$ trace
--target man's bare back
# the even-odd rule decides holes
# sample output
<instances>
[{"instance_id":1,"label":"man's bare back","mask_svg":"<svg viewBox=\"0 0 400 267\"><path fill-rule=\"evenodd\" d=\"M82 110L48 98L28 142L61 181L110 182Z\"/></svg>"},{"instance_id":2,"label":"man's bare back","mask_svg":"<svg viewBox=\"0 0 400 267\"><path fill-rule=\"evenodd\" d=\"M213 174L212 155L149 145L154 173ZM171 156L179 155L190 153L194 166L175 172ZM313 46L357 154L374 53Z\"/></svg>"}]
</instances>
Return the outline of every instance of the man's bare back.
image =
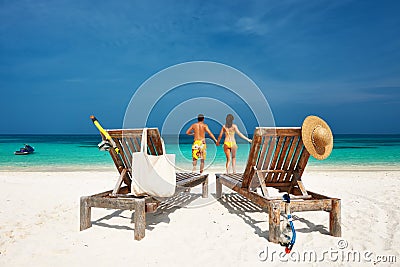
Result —
<instances>
[{"instance_id":1,"label":"man's bare back","mask_svg":"<svg viewBox=\"0 0 400 267\"><path fill-rule=\"evenodd\" d=\"M192 124L190 128L188 130L188 134L194 136L194 140L199 140L204 141L205 139L205 133L206 131L209 132L208 125L202 122L198 122L193 124Z\"/></svg>"}]
</instances>

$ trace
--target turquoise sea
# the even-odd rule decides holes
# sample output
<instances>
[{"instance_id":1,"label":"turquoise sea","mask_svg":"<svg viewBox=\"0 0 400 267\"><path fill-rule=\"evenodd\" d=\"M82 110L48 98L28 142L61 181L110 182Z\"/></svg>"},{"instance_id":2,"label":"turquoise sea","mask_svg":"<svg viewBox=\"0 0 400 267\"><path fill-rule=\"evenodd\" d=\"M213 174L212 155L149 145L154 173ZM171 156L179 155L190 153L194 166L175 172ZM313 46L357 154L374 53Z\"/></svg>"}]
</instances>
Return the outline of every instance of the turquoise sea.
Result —
<instances>
[{"instance_id":1,"label":"turquoise sea","mask_svg":"<svg viewBox=\"0 0 400 267\"><path fill-rule=\"evenodd\" d=\"M64 171L97 170L114 170L114 165L107 151L98 151L97 144L101 141L99 135L0 135L0 171ZM323 161L318 161L311 157L307 169L334 169L338 168L349 170L355 169L360 170L366 169L393 170L400 170L400 135L335 135L333 152L329 158ZM185 170L191 170L191 137L183 136L179 137L179 144L173 144L168 136L165 139L167 153L176 154L176 165ZM216 147L212 140L207 140L208 145L206 165L213 168L224 169L225 157L222 147ZM250 144L240 143L237 158L239 172L245 166ZM35 148L35 154L18 156L13 153L25 144L29 144Z\"/></svg>"}]
</instances>

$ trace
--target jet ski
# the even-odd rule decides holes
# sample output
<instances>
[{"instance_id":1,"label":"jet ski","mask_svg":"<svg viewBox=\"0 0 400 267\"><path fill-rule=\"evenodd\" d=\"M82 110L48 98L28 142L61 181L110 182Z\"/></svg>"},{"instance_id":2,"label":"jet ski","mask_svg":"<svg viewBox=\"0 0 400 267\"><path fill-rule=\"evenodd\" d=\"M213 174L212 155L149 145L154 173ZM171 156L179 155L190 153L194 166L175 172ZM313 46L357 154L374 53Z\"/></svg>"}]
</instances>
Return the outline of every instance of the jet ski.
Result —
<instances>
[{"instance_id":1,"label":"jet ski","mask_svg":"<svg viewBox=\"0 0 400 267\"><path fill-rule=\"evenodd\" d=\"M27 144L25 144L25 146L19 150L14 152L15 155L23 155L32 154L34 152L34 148L31 146Z\"/></svg>"}]
</instances>

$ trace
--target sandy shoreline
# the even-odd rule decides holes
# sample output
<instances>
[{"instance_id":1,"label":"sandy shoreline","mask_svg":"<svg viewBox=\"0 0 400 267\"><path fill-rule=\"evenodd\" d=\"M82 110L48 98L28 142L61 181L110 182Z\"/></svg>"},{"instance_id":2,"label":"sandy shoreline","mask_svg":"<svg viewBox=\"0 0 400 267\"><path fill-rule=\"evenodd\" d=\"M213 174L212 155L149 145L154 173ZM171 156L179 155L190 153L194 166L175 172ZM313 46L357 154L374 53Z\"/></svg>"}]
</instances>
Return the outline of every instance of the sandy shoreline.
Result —
<instances>
[{"instance_id":1,"label":"sandy shoreline","mask_svg":"<svg viewBox=\"0 0 400 267\"><path fill-rule=\"evenodd\" d=\"M283 247L268 242L266 237L268 232L268 216L260 208L233 194L224 187L226 194L221 201L215 201L215 170L210 174L209 199L200 198L201 187L196 188L189 194L178 196L162 206L156 213L147 215L146 237L138 242L133 239L132 212L102 209L93 209L92 214L93 227L84 231L79 232L79 197L112 189L118 174L114 171L36 172L0 172L0 200L3 204L0 213L0 266L78 266L87 265L108 266L112 264L137 264L145 266L187 266L189 261L193 266L219 266L223 265L248 266L282 265L276 254L271 263L271 254L264 262L259 259L261 251L268 249L268 253L283 251ZM342 199L342 238L336 238L328 235L328 212L308 212L296 213L295 225L298 235L294 250L300 253L309 250L315 250L320 255L327 250L370 252L374 255L395 255L400 262L398 243L400 236L400 213L395 202L398 198L398 185L400 177L400 171L325 171L311 170L304 173L303 180L307 189L313 191ZM347 248L340 250L337 246L341 239L347 241ZM333 263L327 260L323 262L345 266L350 264L339 260ZM261 254L261 259L265 259L265 254Z\"/></svg>"},{"instance_id":2,"label":"sandy shoreline","mask_svg":"<svg viewBox=\"0 0 400 267\"><path fill-rule=\"evenodd\" d=\"M17 167L13 166L0 166L0 173L27 172L98 172L114 172L115 168L112 163L108 165L74 165L34 166ZM348 172L377 172L396 171L400 171L400 164L362 165L339 165L335 164L325 165L316 165L308 164L306 171L311 172L341 171ZM208 173L220 173L225 172L224 164L217 165L217 166L210 164L204 169ZM191 164L186 164L177 166L177 171L191 171L192 167ZM246 165L238 164L237 168L238 172L243 172ZM199 163L196 168L199 169Z\"/></svg>"}]
</instances>

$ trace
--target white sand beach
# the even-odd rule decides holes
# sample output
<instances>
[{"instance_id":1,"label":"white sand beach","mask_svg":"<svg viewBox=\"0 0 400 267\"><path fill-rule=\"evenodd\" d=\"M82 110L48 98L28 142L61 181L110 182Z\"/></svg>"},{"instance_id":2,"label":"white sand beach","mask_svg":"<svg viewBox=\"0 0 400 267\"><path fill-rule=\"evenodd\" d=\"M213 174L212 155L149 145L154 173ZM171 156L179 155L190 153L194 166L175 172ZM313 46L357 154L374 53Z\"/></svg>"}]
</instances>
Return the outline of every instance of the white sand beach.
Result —
<instances>
[{"instance_id":1,"label":"white sand beach","mask_svg":"<svg viewBox=\"0 0 400 267\"><path fill-rule=\"evenodd\" d=\"M284 260L278 257L278 253L283 252L285 248L268 242L268 214L224 187L225 195L219 202L215 198L215 175L209 172L209 199L201 199L201 186L162 205L156 213L147 215L146 237L140 241L135 241L133 235L133 212L92 208L92 228L79 232L79 200L81 196L94 194L113 188L117 176L115 171L86 172L0 172L0 247L0 266L109 266L113 265L150 266L280 266ZM362 262L373 266L377 256L396 256L394 266L400 264L399 247L400 234L398 200L400 171L306 171L303 176L303 182L309 190L342 199L342 239L328 235L328 212L308 212L294 213L297 239L293 252L303 256L305 251L315 251L318 257L317 262L310 260L313 266L327 265L342 266L355 265L358 261L336 258L341 252L360 253ZM388 258L382 258L376 266L388 266ZM301 265L310 265L310 261L300 260ZM299 262L292 259L288 263L293 265ZM328 252L335 254L329 260ZM321 261L323 254L326 250L325 259Z\"/></svg>"}]
</instances>

